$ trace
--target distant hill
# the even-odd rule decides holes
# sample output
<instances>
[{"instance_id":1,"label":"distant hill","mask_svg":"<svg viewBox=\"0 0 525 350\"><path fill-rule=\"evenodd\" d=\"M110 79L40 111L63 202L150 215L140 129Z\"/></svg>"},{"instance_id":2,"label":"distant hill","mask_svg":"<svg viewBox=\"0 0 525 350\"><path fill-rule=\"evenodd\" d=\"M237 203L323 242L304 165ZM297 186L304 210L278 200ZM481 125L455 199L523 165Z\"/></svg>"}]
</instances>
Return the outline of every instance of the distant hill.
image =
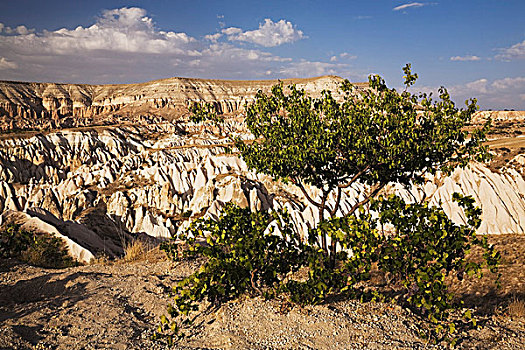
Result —
<instances>
[{"instance_id":1,"label":"distant hill","mask_svg":"<svg viewBox=\"0 0 525 350\"><path fill-rule=\"evenodd\" d=\"M126 121L135 121L145 116L154 116L170 120L187 115L187 106L192 101L206 101L215 104L220 112L233 114L242 110L246 101L252 100L258 90L269 91L271 87L280 81L276 80L235 81L229 80L213 80L186 78L170 78L143 83L99 85L19 82L0 81L0 130L25 129L53 129L57 127L73 127L106 124L115 124ZM326 89L335 91L344 79L336 76L322 76L313 78L281 80L286 85L295 84L304 89L312 96L317 96ZM356 83L360 88L366 87L367 83Z\"/></svg>"}]
</instances>

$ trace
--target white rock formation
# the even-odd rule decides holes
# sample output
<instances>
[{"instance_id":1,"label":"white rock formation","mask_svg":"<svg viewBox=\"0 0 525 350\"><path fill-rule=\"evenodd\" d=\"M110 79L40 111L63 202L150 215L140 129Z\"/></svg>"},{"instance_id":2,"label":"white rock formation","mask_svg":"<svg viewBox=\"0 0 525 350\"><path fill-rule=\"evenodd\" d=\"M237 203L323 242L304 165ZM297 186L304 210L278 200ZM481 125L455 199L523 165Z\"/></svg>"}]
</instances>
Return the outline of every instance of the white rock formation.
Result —
<instances>
[{"instance_id":1,"label":"white rock formation","mask_svg":"<svg viewBox=\"0 0 525 350\"><path fill-rule=\"evenodd\" d=\"M55 231L41 223L60 228L60 233L91 253L77 249L75 254L86 261L94 254L106 251L116 254L120 250L117 233L110 240L104 237L106 231L140 233L163 238L176 235L187 216L216 217L224 204L231 201L253 210L286 207L291 214L299 231L304 235L318 220L318 210L309 203L297 187L272 181L270 177L249 171L245 163L236 156L225 154L224 139L210 138L206 132L193 135L170 131L176 128L160 126L165 129L160 138L150 133L151 129L134 126L81 131L63 131L23 138L0 139L0 212L30 212L30 220L39 218L38 224L50 232ZM479 233L525 233L525 182L523 178L523 155L519 155L497 174L480 164L472 164L470 168L457 170L449 177L436 177L424 186L407 190L393 184L389 190L397 192L408 200L430 198L431 203L442 206L452 219L462 224L464 215L451 201L452 193L457 191L474 197L483 210L483 220ZM343 193L339 215L346 213L366 189L358 184ZM98 218L105 224L85 227L94 217ZM307 188L314 198L320 194L317 188Z\"/></svg>"}]
</instances>

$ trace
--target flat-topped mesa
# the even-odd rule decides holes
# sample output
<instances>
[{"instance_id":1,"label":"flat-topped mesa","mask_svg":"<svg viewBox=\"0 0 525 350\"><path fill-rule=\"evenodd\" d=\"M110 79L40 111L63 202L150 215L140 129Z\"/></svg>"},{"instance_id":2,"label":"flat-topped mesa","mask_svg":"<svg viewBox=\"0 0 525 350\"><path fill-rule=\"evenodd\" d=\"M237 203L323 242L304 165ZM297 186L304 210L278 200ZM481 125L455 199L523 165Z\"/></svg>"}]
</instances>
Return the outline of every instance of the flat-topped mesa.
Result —
<instances>
[{"instance_id":1,"label":"flat-topped mesa","mask_svg":"<svg viewBox=\"0 0 525 350\"><path fill-rule=\"evenodd\" d=\"M106 124L117 124L123 122L136 122L145 116L154 116L169 120L185 116L188 112L188 105L194 101L206 101L214 104L219 112L227 114L234 114L242 111L246 102L252 101L258 90L267 91L280 81L276 80L242 81L213 80L182 78L171 78L136 84L92 85L80 84L34 83L0 81L0 130L25 129L47 129ZM285 79L281 81L286 85L295 84L314 97L318 97L323 90L337 91L343 79L336 76L322 76L322 77L299 79ZM358 88L366 87L366 83L357 83Z\"/></svg>"}]
</instances>

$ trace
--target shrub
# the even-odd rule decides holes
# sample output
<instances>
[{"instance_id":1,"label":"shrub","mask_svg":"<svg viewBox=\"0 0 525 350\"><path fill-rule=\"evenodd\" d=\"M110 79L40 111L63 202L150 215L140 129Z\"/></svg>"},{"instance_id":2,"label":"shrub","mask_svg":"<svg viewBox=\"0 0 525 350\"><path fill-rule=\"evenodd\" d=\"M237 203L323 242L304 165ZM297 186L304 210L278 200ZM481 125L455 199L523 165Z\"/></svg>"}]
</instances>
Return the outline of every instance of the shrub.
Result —
<instances>
[{"instance_id":1,"label":"shrub","mask_svg":"<svg viewBox=\"0 0 525 350\"><path fill-rule=\"evenodd\" d=\"M162 324L158 330L157 337L165 335L171 343L174 337L182 336L180 325L174 318L180 315L188 316L190 312L198 310L199 302L206 300L216 305L239 296L244 293L272 297L279 293L287 276L304 265L303 257L308 250L296 233L286 212L279 211L269 212L251 212L249 208L242 209L232 204L227 204L218 220L208 219L195 220L182 238L186 240L187 248L184 252L185 258L205 257L206 261L199 270L181 281L173 288L174 304L168 307L168 317L162 317ZM179 259L179 249L175 243L166 243L162 247L172 259ZM189 322L189 318L185 318L184 324ZM202 238L206 242L198 242Z\"/></svg>"},{"instance_id":2,"label":"shrub","mask_svg":"<svg viewBox=\"0 0 525 350\"><path fill-rule=\"evenodd\" d=\"M474 200L470 197L465 197L455 193L452 198L464 209L467 220L466 225L456 225L446 215L442 209L422 204L407 204L398 197L381 198L372 205L379 213L381 225L391 224L393 228L393 235L385 240L380 248L379 259L379 269L392 274L405 288L406 301L435 324L440 324L448 319L449 311L458 307L452 303L452 296L447 289L445 278L450 275L461 280L465 276L481 275L482 265L468 260L466 256L473 246L478 245L484 250L484 263L491 272L496 272L501 255L487 243L486 237L479 238L475 232L481 223L481 210L474 207ZM454 333L454 324L449 324L450 331ZM471 318L467 312L467 321Z\"/></svg>"},{"instance_id":3,"label":"shrub","mask_svg":"<svg viewBox=\"0 0 525 350\"><path fill-rule=\"evenodd\" d=\"M451 321L450 313L461 308L461 303L455 304L444 280L448 275L461 280L464 276L481 275L482 264L466 260L469 250L476 245L484 249L484 264L495 273L501 256L487 242L485 237L479 238L475 232L480 223L480 209L474 207L472 198L454 194L453 198L463 209L467 218L466 225L456 225L446 215L442 209L424 204L407 204L400 197L392 196L372 201L369 212L361 208L359 217L350 216L323 221L318 227L310 231L309 244L304 244L294 230L289 216L283 212L253 212L228 203L219 219L198 219L184 235L187 245L186 258L205 257L205 263L198 271L179 282L174 288L174 303L168 307L168 316L163 316L156 337L167 337L169 342L184 335L181 327L190 323L190 313L198 310L200 302L206 300L215 306L246 293L271 298L285 292L292 301L301 304L313 304L324 302L329 295L338 295L350 298L392 300L405 304L434 325L429 331L435 340L456 333L457 326L475 326L476 322L469 311L464 312L463 321ZM328 262L329 257L319 248L315 248L321 232L325 232L342 248L338 253L335 267L331 268ZM394 285L402 285L401 289L387 291L370 288L371 271L374 265L382 274L389 274ZM167 243L162 246L171 259L179 259L180 249L175 243ZM295 280L289 276L303 267L308 268L308 278L304 281ZM175 321L178 316L184 317L182 322ZM371 215L375 210L379 216ZM277 233L272 228L279 228Z\"/></svg>"},{"instance_id":4,"label":"shrub","mask_svg":"<svg viewBox=\"0 0 525 350\"><path fill-rule=\"evenodd\" d=\"M463 322L453 322L450 317L452 312L461 308L462 303L454 303L454 297L448 290L445 280L446 276L462 280L466 276L481 275L483 266L487 267L489 271L495 273L500 262L500 254L487 242L486 237L478 237L475 232L481 222L481 209L474 207L474 199L454 193L453 198L465 212L467 222L463 225L457 225L450 220L441 208L417 203L407 204L398 196L382 197L371 202L370 209L378 214L375 219L370 211L366 212L361 208L360 217L350 216L328 220L323 222L311 232L311 238L315 240L319 235L319 231L328 233L332 240L338 243L343 249L338 253L336 268L331 269L322 264L310 265L310 279L301 283L296 282L291 286L292 298L301 296L303 302L320 302L328 293L345 295L349 297L392 299L407 305L434 325L430 330L435 340L455 333L458 325L467 327L476 326L476 321L468 309L463 315ZM363 291L370 286L361 282L370 282L370 273L374 265L384 275L391 275L390 286L401 285L402 289L383 293L376 289ZM467 260L467 255L473 246L480 246L484 251L482 264Z\"/></svg>"},{"instance_id":5,"label":"shrub","mask_svg":"<svg viewBox=\"0 0 525 350\"><path fill-rule=\"evenodd\" d=\"M73 266L78 263L69 255L66 247L64 241L59 238L46 234L39 234L21 230L19 225L8 225L6 228L0 231L0 257L5 258L15 258L32 265L51 268L61 268Z\"/></svg>"},{"instance_id":6,"label":"shrub","mask_svg":"<svg viewBox=\"0 0 525 350\"><path fill-rule=\"evenodd\" d=\"M174 305L170 305L168 312L171 317L197 310L199 301L206 299L213 303L219 303L244 293L261 293L270 297L283 292L287 292L292 300L301 303L318 303L335 294L351 297L389 297L378 290L365 289L374 266L404 286L394 298L410 305L414 310L434 324L434 335L440 336L445 328L451 333L456 333L456 323L449 322L450 312L460 306L454 304L445 284L445 277L481 274L481 265L466 260L466 256L473 244L484 248L485 263L491 271L496 271L500 256L485 240L477 237L475 231L480 223L480 209L474 208L472 199L455 194L454 198L464 210L468 220L465 225L455 225L441 209L422 204L407 204L397 197L375 199L388 183L396 182L407 186L425 181L424 174L449 173L457 166L464 167L472 160L486 160L490 156L483 144L489 125L469 132L465 130L477 108L476 100L466 101L466 109L458 109L445 88L440 88L437 102L425 94L412 95L408 90L417 79L409 64L404 67L405 89L402 93L388 87L380 76L369 77L369 89L359 90L346 81L341 85L342 101L335 99L329 91L323 91L321 98L312 98L292 85L287 95L281 84L273 87L270 96L259 91L252 104L246 106L246 125L256 138L255 142L236 141L236 146L249 168L297 186L309 202L318 209L320 223L309 232L309 244L304 244L294 235L288 216L276 213L253 213L230 205L218 220L198 220L187 233L188 256L203 256L208 259L200 271L178 283L174 290ZM342 191L359 181L369 187L359 195L360 200L347 211L344 217L339 217ZM210 120L215 123L221 123L211 104L194 104L191 109L194 121ZM308 279L302 282L283 278L301 267L308 267ZM178 324L163 317L159 333L171 330L177 337L181 334ZM272 220L277 220L282 237L264 234ZM320 198L312 198L305 187L308 183L320 189ZM178 250L173 246L165 246L174 259ZM196 237L206 238L207 245L196 244ZM382 228L387 225L393 230L386 235ZM469 311L464 316L468 322L472 317ZM330 195L336 200L329 204ZM362 208L369 204L369 212Z\"/></svg>"},{"instance_id":7,"label":"shrub","mask_svg":"<svg viewBox=\"0 0 525 350\"><path fill-rule=\"evenodd\" d=\"M151 244L149 244L143 240L139 239L133 239L132 241L125 244L124 251L124 255L123 260L127 262L136 261L146 260L150 256L152 251L154 250L154 246Z\"/></svg>"}]
</instances>

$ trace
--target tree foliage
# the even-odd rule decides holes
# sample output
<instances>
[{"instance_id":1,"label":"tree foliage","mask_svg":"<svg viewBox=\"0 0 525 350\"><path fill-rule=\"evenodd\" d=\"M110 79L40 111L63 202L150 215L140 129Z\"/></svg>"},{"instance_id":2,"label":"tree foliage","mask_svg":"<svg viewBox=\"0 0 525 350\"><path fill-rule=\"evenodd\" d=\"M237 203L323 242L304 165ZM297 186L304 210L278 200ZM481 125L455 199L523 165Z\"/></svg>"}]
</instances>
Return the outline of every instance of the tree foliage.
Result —
<instances>
[{"instance_id":1,"label":"tree foliage","mask_svg":"<svg viewBox=\"0 0 525 350\"><path fill-rule=\"evenodd\" d=\"M278 293L286 276L302 266L304 257L309 248L304 245L294 228L288 214L282 211L264 212L251 212L249 208L243 209L228 203L218 219L201 219L194 221L181 238L185 241L188 248L184 252L184 258L206 257L206 261L198 271L180 281L173 289L174 303L167 309L171 321L164 317L158 331L158 335L169 333L170 342L176 336L182 335L181 326L174 318L181 315L186 316L198 309L199 303L206 299L214 305L233 299L245 293L270 297ZM162 247L172 259L179 259L179 249L176 243L170 242ZM187 324L191 318L186 318L182 324Z\"/></svg>"},{"instance_id":2,"label":"tree foliage","mask_svg":"<svg viewBox=\"0 0 525 350\"><path fill-rule=\"evenodd\" d=\"M501 255L487 243L486 237L479 238L475 232L481 223L481 210L474 206L474 199L454 193L453 198L464 212L468 221L463 225L456 225L447 216L441 208L429 207L427 203L421 204L407 204L398 197L381 198L373 203L372 209L378 212L381 226L390 225L392 233L388 234L380 234L383 238L378 255L378 266L379 270L389 273L403 286L407 302L422 313L434 324L440 324L448 319L449 312L457 306L453 304L453 297L448 291L445 279L448 276L462 280L465 274L470 277L476 275L481 277L482 267L486 266L490 272L496 272ZM467 255L475 245L481 247L484 252L484 260L481 264L468 260ZM449 324L451 331L454 325Z\"/></svg>"},{"instance_id":3,"label":"tree foliage","mask_svg":"<svg viewBox=\"0 0 525 350\"><path fill-rule=\"evenodd\" d=\"M471 159L483 160L488 155L482 143L486 129L478 129L470 133L464 130L477 108L475 100L467 101L465 110L457 108L444 87L439 90L439 99L435 101L425 94L414 95L406 90L418 79L407 64L404 69L406 89L402 93L388 87L380 76L370 76L368 89L359 90L347 80L341 86L341 98L334 97L331 91L323 91L320 98L309 97L304 91L290 85L288 94L281 84L273 87L270 95L259 91L253 104L247 106L245 122L250 130L258 141L253 143L236 142L242 157L250 168L297 185L309 201L318 208L321 221L327 216L334 218L340 205L341 191L358 181L368 185L370 190L362 195L363 200L355 204L347 214L352 215L358 207L377 195L382 188L391 181L406 185L422 182L426 173L434 174L438 171L449 172L457 166L466 166ZM322 190L321 198L311 198L304 185L312 185ZM328 248L324 238L321 243L324 250L335 255L335 245ZM336 194L336 201L329 205L326 201L332 192Z\"/></svg>"},{"instance_id":4,"label":"tree foliage","mask_svg":"<svg viewBox=\"0 0 525 350\"><path fill-rule=\"evenodd\" d=\"M324 302L328 296L339 295L347 298L393 300L411 308L431 325L426 331L436 339L455 335L457 327L475 326L476 322L469 310L464 313L463 320L450 320L450 314L461 308L447 288L446 278L461 279L475 275L480 276L483 268L495 273L501 256L487 242L485 237L479 238L474 231L480 224L480 210L473 205L474 199L455 194L454 199L467 215L467 223L463 225L454 224L441 209L418 203L407 204L397 196L382 197L372 200L368 211L361 207L360 216L335 217L324 221L310 231L310 244L303 243L295 230L287 212L255 212L228 204L218 219L200 219L194 222L181 238L188 244L183 258L205 257L205 261L199 270L177 283L173 290L173 303L168 308L168 315L162 317L156 338L167 338L170 343L185 335L185 328L192 323L192 313L198 310L201 303L206 300L215 306L246 293L271 298L284 294L292 301L304 305ZM344 248L337 253L336 266L332 268L328 263L329 257L314 244L321 230ZM375 271L391 278L387 286L379 288L370 283L375 265ZM480 263L469 260L468 253L476 245L484 250L484 260ZM162 246L175 261L180 258L178 244L171 242ZM306 278L296 279L293 274L303 268L309 272Z\"/></svg>"}]
</instances>

